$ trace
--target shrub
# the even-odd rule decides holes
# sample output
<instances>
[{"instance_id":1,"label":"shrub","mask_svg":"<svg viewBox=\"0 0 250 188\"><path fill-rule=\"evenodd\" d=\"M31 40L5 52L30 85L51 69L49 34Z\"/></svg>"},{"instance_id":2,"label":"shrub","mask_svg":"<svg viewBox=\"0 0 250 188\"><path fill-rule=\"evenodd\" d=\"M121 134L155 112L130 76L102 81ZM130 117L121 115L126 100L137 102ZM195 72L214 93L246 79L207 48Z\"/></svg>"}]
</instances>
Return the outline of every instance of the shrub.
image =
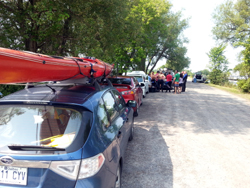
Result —
<instances>
[{"instance_id":1,"label":"shrub","mask_svg":"<svg viewBox=\"0 0 250 188\"><path fill-rule=\"evenodd\" d=\"M0 85L0 91L3 95L4 96L8 95L24 88L24 86L10 85Z\"/></svg>"},{"instance_id":2,"label":"shrub","mask_svg":"<svg viewBox=\"0 0 250 188\"><path fill-rule=\"evenodd\" d=\"M239 80L237 83L239 88L244 92L250 92L250 78L246 79L248 80Z\"/></svg>"}]
</instances>

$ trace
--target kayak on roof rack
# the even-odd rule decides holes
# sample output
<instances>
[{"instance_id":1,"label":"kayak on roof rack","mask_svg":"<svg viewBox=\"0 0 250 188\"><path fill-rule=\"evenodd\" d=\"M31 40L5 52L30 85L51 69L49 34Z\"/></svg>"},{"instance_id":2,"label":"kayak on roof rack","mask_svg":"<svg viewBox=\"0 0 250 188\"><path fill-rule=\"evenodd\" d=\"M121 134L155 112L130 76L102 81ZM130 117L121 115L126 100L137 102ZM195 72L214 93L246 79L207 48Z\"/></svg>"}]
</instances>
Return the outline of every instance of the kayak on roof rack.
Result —
<instances>
[{"instance_id":1,"label":"kayak on roof rack","mask_svg":"<svg viewBox=\"0 0 250 188\"><path fill-rule=\"evenodd\" d=\"M50 81L61 81L70 79L79 79L87 77L90 78L103 78L110 74L113 68L113 66L98 59L90 57L83 58L75 57L66 57L52 56L36 53L24 51L21 51L3 48L0 47L0 84L17 83L35 82Z\"/></svg>"}]
</instances>

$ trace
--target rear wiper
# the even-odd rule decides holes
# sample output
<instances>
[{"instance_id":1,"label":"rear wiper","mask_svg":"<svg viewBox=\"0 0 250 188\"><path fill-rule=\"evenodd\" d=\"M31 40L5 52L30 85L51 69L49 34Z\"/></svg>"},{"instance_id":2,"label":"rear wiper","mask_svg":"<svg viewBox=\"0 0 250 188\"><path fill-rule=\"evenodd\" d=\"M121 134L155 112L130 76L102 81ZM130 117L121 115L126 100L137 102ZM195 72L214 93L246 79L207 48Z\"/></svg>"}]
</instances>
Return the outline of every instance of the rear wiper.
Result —
<instances>
[{"instance_id":1,"label":"rear wiper","mask_svg":"<svg viewBox=\"0 0 250 188\"><path fill-rule=\"evenodd\" d=\"M8 145L8 148L12 150L17 150L32 151L65 151L65 148L50 147L46 146L38 146L22 145Z\"/></svg>"}]
</instances>

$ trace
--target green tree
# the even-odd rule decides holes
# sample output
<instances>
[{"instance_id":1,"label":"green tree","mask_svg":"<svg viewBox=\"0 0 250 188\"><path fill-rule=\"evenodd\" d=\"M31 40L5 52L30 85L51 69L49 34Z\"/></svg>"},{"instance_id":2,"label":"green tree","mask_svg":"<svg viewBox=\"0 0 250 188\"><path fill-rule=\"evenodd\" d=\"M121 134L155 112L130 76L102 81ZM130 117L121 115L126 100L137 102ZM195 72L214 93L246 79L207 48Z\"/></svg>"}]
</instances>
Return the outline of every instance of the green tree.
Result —
<instances>
[{"instance_id":1,"label":"green tree","mask_svg":"<svg viewBox=\"0 0 250 188\"><path fill-rule=\"evenodd\" d=\"M242 63L239 64L235 66L234 71L235 72L239 72L239 74L241 77L245 77L237 82L239 88L244 92L250 92L250 39L247 39L246 42L241 42L241 44L245 49L241 52L242 56Z\"/></svg>"},{"instance_id":2,"label":"green tree","mask_svg":"<svg viewBox=\"0 0 250 188\"><path fill-rule=\"evenodd\" d=\"M222 45L222 44L217 47L212 48L208 54L207 54L210 60L210 65L209 67L211 71L209 75L209 80L210 78L211 83L216 84L222 84L228 81L228 72L229 74L228 66L227 66L229 62L228 61L224 54L224 51L226 47L226 45Z\"/></svg>"},{"instance_id":3,"label":"green tree","mask_svg":"<svg viewBox=\"0 0 250 188\"><path fill-rule=\"evenodd\" d=\"M215 26L213 29L213 33L217 39L224 40L222 41L229 42L234 45L239 45L236 43L240 42L244 42L248 37L249 39L250 31L250 21L249 23L250 15L250 4L249 0L239 0L235 1L231 0L229 0L217 7L213 15Z\"/></svg>"},{"instance_id":4,"label":"green tree","mask_svg":"<svg viewBox=\"0 0 250 188\"><path fill-rule=\"evenodd\" d=\"M175 13L170 12L165 18L166 29L159 35L159 42L157 42L155 48L149 53L148 54L148 63L146 69L146 73L149 69L149 73L150 72L154 69L157 64L161 59L165 58L170 67L167 68L177 69L175 68L183 69L184 67L188 67L189 63L190 63L188 58L186 56L187 49L182 44L188 41L184 38L179 37L185 28L186 29L188 25L188 20L184 19L182 21L181 16L181 12ZM187 65L183 66L182 63ZM151 66L151 69L148 68Z\"/></svg>"},{"instance_id":5,"label":"green tree","mask_svg":"<svg viewBox=\"0 0 250 188\"><path fill-rule=\"evenodd\" d=\"M80 53L98 56L98 58L105 58L114 53L114 46L120 39L118 33L122 32L126 15L128 0L121 1L117 0L102 0L96 1L92 0L88 0L84 2L78 0L74 1L66 0L61 1L39 0L12 0L10 1L0 1L0 45L7 48L17 49L56 55L71 55L76 56Z\"/></svg>"}]
</instances>

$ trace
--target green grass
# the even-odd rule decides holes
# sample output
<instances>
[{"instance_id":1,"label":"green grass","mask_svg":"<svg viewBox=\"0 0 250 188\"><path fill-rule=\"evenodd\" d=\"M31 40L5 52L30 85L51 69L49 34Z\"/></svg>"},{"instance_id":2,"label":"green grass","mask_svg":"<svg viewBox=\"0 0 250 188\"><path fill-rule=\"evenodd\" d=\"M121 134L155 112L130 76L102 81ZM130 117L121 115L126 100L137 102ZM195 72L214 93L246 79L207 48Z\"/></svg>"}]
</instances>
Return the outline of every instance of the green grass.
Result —
<instances>
[{"instance_id":1,"label":"green grass","mask_svg":"<svg viewBox=\"0 0 250 188\"><path fill-rule=\"evenodd\" d=\"M207 84L210 86L223 90L235 95L248 100L250 101L250 94L248 93L244 93L238 89L237 88L233 88L222 86L216 85L209 83L211 84Z\"/></svg>"}]
</instances>

